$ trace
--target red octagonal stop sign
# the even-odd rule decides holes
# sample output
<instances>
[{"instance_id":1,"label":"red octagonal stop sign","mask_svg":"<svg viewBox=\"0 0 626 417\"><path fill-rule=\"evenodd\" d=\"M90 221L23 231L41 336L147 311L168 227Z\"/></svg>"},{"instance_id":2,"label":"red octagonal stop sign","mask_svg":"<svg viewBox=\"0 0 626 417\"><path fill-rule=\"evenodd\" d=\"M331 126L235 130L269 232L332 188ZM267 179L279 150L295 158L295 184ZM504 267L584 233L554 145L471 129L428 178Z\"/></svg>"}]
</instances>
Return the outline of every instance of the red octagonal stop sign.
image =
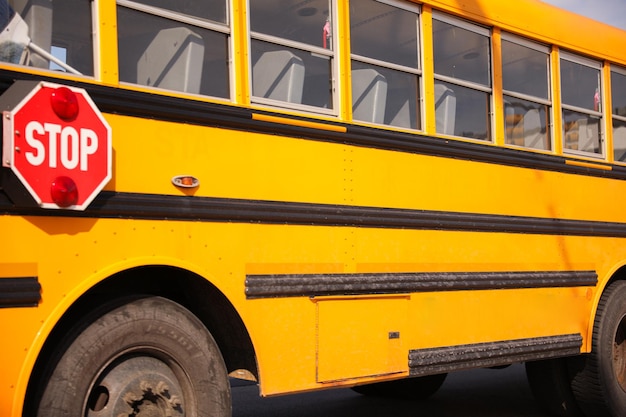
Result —
<instances>
[{"instance_id":1,"label":"red octagonal stop sign","mask_svg":"<svg viewBox=\"0 0 626 417\"><path fill-rule=\"evenodd\" d=\"M40 206L46 208L62 208L84 210L111 178L111 129L85 90L44 82L35 83L19 82L2 95L0 102L3 106L3 132L4 138L3 165L10 168Z\"/></svg>"}]
</instances>

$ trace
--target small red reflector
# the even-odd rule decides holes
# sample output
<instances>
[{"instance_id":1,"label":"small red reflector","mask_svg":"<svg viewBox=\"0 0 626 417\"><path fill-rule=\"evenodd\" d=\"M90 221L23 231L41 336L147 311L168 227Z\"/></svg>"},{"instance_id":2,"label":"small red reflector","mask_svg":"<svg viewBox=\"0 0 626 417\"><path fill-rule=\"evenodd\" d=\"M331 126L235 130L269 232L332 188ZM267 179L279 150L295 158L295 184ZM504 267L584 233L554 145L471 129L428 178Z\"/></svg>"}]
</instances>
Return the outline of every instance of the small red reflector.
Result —
<instances>
[{"instance_id":1,"label":"small red reflector","mask_svg":"<svg viewBox=\"0 0 626 417\"><path fill-rule=\"evenodd\" d=\"M51 185L51 196L54 203L63 208L72 206L76 204L78 200L78 191L75 181L66 176L60 176L55 178Z\"/></svg>"},{"instance_id":2,"label":"small red reflector","mask_svg":"<svg viewBox=\"0 0 626 417\"><path fill-rule=\"evenodd\" d=\"M52 108L57 116L66 121L73 121L77 116L79 111L78 100L75 93L66 87L59 87L52 92L50 98Z\"/></svg>"}]
</instances>

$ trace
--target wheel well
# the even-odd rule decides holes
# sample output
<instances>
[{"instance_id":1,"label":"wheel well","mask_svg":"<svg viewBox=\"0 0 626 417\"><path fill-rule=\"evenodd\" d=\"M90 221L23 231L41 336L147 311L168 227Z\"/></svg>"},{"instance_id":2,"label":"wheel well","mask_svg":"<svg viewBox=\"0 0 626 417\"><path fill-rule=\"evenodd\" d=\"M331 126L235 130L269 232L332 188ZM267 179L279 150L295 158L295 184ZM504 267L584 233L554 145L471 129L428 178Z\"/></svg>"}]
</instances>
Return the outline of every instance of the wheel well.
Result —
<instances>
[{"instance_id":1,"label":"wheel well","mask_svg":"<svg viewBox=\"0 0 626 417\"><path fill-rule=\"evenodd\" d=\"M69 329L80 324L83 317L106 302L119 299L121 303L128 299L148 295L161 296L172 300L182 305L198 317L209 330L219 347L229 373L238 370L244 370L244 375L251 375L258 380L258 374L253 345L241 318L226 297L212 284L196 274L180 269L167 266L146 266L123 271L112 276L90 290L74 303L57 324L49 336L37 360L28 388L25 404L34 403L31 398L37 399L40 388L37 383L46 379L51 364L58 359L58 346L69 343L66 338Z\"/></svg>"},{"instance_id":2,"label":"wheel well","mask_svg":"<svg viewBox=\"0 0 626 417\"><path fill-rule=\"evenodd\" d=\"M617 270L610 279L605 288L607 288L613 283L617 281L622 281L626 280L626 265L624 265Z\"/></svg>"}]
</instances>

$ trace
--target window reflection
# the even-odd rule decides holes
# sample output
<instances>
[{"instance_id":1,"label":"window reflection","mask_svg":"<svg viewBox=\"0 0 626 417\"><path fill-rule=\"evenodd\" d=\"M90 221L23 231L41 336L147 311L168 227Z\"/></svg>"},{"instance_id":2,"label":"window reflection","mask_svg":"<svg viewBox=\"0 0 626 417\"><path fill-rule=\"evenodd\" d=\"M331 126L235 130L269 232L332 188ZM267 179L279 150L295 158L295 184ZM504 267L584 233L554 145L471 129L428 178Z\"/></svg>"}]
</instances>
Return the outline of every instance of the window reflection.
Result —
<instances>
[{"instance_id":1,"label":"window reflection","mask_svg":"<svg viewBox=\"0 0 626 417\"><path fill-rule=\"evenodd\" d=\"M549 130L548 131L549 106L538 103L509 96L504 96L505 120L505 129L506 143L530 148L547 150L551 148Z\"/></svg>"},{"instance_id":2,"label":"window reflection","mask_svg":"<svg viewBox=\"0 0 626 417\"><path fill-rule=\"evenodd\" d=\"M564 149L574 150L592 153L601 153L601 132L600 117L587 115L588 114L563 109Z\"/></svg>"}]
</instances>

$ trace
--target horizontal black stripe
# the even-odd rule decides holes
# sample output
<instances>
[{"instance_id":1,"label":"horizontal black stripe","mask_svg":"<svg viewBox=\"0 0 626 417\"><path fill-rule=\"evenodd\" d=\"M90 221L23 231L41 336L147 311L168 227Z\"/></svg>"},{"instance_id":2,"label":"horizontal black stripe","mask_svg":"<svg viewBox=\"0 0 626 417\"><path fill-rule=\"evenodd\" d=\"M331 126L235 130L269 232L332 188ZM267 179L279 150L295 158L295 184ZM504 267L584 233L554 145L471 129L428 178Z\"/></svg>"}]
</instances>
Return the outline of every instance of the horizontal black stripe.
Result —
<instances>
[{"instance_id":1,"label":"horizontal black stripe","mask_svg":"<svg viewBox=\"0 0 626 417\"><path fill-rule=\"evenodd\" d=\"M17 278L0 278L0 308L17 307L33 307L37 306L41 298L40 292L41 288L37 277L21 277Z\"/></svg>"},{"instance_id":2,"label":"horizontal black stripe","mask_svg":"<svg viewBox=\"0 0 626 417\"><path fill-rule=\"evenodd\" d=\"M527 361L569 356L580 354L580 349L582 345L582 336L578 334L533 338L486 343L472 344L448 347L411 350L409 354L409 361L410 375L416 376L445 373L465 369L495 366Z\"/></svg>"},{"instance_id":3,"label":"horizontal black stripe","mask_svg":"<svg viewBox=\"0 0 626 417\"><path fill-rule=\"evenodd\" d=\"M577 159L563 156L541 154L518 149L504 148L485 144L446 139L428 136L418 133L398 132L372 127L358 126L340 123L324 122L330 125L346 127L346 132L337 132L306 127L256 120L252 119L252 110L225 104L209 103L156 94L133 91L113 87L68 81L61 82L84 88L88 91L94 101L103 112L182 123L188 123L206 126L215 126L254 132L263 132L301 138L382 149L513 166L626 180L626 167L608 164L604 161L597 161L596 164L610 169L602 169L569 165L565 161ZM54 79L24 73L2 70L0 74L0 92L4 91L17 79L45 79L54 82ZM320 122L316 119L279 114L281 118ZM275 114L270 112L254 111L258 113Z\"/></svg>"},{"instance_id":4,"label":"horizontal black stripe","mask_svg":"<svg viewBox=\"0 0 626 417\"><path fill-rule=\"evenodd\" d=\"M0 191L0 213L25 215L151 219L156 220L169 220L248 222L278 224L304 224L315 225L442 230L459 231L564 235L606 237L626 237L626 223L575 220L436 211L302 203L198 197L102 192L84 212L17 207Z\"/></svg>"},{"instance_id":5,"label":"horizontal black stripe","mask_svg":"<svg viewBox=\"0 0 626 417\"><path fill-rule=\"evenodd\" d=\"M516 271L514 272L444 272L398 273L350 274L295 274L273 275L248 275L245 282L246 298L260 298L314 296L387 294L445 291L508 289L595 286L597 282L597 274L593 271Z\"/></svg>"}]
</instances>

